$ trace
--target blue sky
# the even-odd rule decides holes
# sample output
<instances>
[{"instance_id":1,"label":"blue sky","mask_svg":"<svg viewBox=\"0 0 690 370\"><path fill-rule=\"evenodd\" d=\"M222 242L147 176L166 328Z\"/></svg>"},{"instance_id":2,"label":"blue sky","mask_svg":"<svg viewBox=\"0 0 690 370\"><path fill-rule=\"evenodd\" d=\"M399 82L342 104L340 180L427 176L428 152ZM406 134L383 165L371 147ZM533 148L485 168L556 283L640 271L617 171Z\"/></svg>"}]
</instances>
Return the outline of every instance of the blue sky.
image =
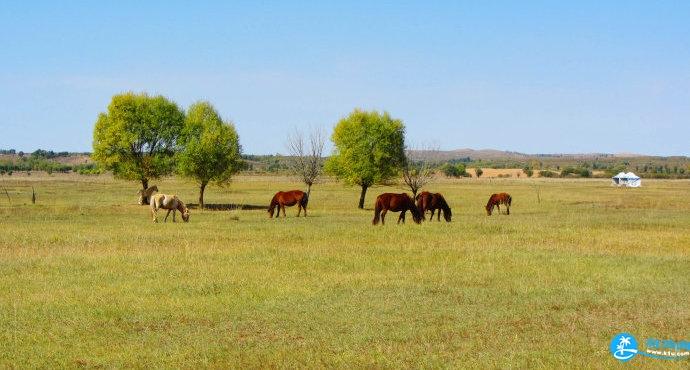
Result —
<instances>
[{"instance_id":1,"label":"blue sky","mask_svg":"<svg viewBox=\"0 0 690 370\"><path fill-rule=\"evenodd\" d=\"M166 95L184 108L200 98L212 102L225 118L235 121L245 153L285 153L285 135L295 128L318 127L329 129L354 108L386 110L406 123L408 142L413 145L434 145L444 149L491 148L531 153L624 152L664 155L690 155L690 1L603 1L369 2L189 2L185 1L43 2L0 3L0 148L90 151L93 126L98 113L105 110L112 95L126 90Z\"/></svg>"}]
</instances>

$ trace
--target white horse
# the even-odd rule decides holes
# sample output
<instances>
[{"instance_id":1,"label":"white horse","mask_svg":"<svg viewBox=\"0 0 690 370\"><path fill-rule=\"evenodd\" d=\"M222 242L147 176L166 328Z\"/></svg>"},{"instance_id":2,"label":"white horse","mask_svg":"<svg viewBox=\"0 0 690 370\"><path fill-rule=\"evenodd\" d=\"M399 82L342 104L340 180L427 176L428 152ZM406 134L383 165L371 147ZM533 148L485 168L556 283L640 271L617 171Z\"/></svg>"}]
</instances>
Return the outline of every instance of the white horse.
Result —
<instances>
[{"instance_id":1,"label":"white horse","mask_svg":"<svg viewBox=\"0 0 690 370\"><path fill-rule=\"evenodd\" d=\"M173 212L173 222L176 222L175 217L176 211L180 211L184 222L188 222L190 214L188 209L182 201L175 195L170 195L158 193L152 196L150 200L151 211L153 216L153 222L158 222L157 215L158 208L168 210L164 222L167 222L167 219L171 211Z\"/></svg>"},{"instance_id":2,"label":"white horse","mask_svg":"<svg viewBox=\"0 0 690 370\"><path fill-rule=\"evenodd\" d=\"M158 189L156 185L153 185L145 190L141 189L137 192L139 195L138 204L140 205L149 204L150 202L151 197L154 193L158 192Z\"/></svg>"}]
</instances>

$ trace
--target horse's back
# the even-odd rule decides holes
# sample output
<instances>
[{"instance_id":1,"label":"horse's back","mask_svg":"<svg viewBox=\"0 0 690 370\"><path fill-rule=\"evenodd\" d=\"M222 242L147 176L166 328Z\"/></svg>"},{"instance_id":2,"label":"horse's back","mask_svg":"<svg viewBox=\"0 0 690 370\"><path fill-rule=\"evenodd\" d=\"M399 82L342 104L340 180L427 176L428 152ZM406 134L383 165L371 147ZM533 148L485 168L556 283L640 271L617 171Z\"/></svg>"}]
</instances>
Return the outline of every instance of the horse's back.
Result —
<instances>
[{"instance_id":1,"label":"horse's back","mask_svg":"<svg viewBox=\"0 0 690 370\"><path fill-rule=\"evenodd\" d=\"M152 208L172 209L176 209L180 201L178 197L173 194L169 194L157 193L152 196L151 203Z\"/></svg>"},{"instance_id":2,"label":"horse's back","mask_svg":"<svg viewBox=\"0 0 690 370\"><path fill-rule=\"evenodd\" d=\"M503 203L504 204L510 204L512 200L512 198L508 193L502 192L504 193L500 193L492 194L490 198L490 202L497 204Z\"/></svg>"},{"instance_id":3,"label":"horse's back","mask_svg":"<svg viewBox=\"0 0 690 370\"><path fill-rule=\"evenodd\" d=\"M291 190L289 191L280 191L276 193L274 197L279 203L284 204L290 206L294 205L299 202L302 202L305 198L307 194L300 190Z\"/></svg>"},{"instance_id":4,"label":"horse's back","mask_svg":"<svg viewBox=\"0 0 690 370\"><path fill-rule=\"evenodd\" d=\"M415 206L414 203L407 193L383 193L378 196L376 201L376 205L392 211L399 211L406 208L403 207Z\"/></svg>"}]
</instances>

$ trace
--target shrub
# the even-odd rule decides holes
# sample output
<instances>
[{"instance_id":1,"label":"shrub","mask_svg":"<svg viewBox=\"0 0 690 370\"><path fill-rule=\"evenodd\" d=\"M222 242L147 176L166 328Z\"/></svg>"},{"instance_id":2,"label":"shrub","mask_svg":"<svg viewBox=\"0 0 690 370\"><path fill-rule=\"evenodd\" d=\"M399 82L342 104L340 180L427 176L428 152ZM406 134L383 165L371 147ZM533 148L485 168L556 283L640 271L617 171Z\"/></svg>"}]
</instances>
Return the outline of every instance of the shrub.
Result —
<instances>
[{"instance_id":1,"label":"shrub","mask_svg":"<svg viewBox=\"0 0 690 370\"><path fill-rule=\"evenodd\" d=\"M534 172L529 166L525 166L523 169L523 171L527 176L528 177L532 177L534 173Z\"/></svg>"},{"instance_id":2,"label":"shrub","mask_svg":"<svg viewBox=\"0 0 690 370\"><path fill-rule=\"evenodd\" d=\"M592 172L588 168L582 167L577 168L573 167L565 167L561 172L561 177L570 177L575 176L584 177L588 178L592 176Z\"/></svg>"},{"instance_id":3,"label":"shrub","mask_svg":"<svg viewBox=\"0 0 690 370\"><path fill-rule=\"evenodd\" d=\"M538 172L541 177L549 177L547 178L556 177L557 175L557 173L552 171L546 170L542 170Z\"/></svg>"},{"instance_id":4,"label":"shrub","mask_svg":"<svg viewBox=\"0 0 690 370\"><path fill-rule=\"evenodd\" d=\"M449 163L445 163L441 168L441 170L445 176L450 177L466 177L470 175L466 171L466 166L462 163L453 164Z\"/></svg>"},{"instance_id":5,"label":"shrub","mask_svg":"<svg viewBox=\"0 0 690 370\"><path fill-rule=\"evenodd\" d=\"M476 168L475 171L477 178L481 177L483 173L483 170L480 168Z\"/></svg>"}]
</instances>

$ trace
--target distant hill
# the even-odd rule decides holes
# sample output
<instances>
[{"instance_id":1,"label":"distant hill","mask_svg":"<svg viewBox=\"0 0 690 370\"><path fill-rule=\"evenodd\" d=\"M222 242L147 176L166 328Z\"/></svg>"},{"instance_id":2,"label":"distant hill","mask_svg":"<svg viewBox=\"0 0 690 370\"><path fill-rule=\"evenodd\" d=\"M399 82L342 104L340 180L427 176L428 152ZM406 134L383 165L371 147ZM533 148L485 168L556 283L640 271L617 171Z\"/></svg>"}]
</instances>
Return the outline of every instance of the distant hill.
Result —
<instances>
[{"instance_id":1,"label":"distant hill","mask_svg":"<svg viewBox=\"0 0 690 370\"><path fill-rule=\"evenodd\" d=\"M450 160L456 160L466 158L470 158L471 161L480 160L505 160L509 159L520 160L551 158L594 159L609 158L652 157L646 155L627 153L612 154L608 153L584 153L568 154L564 153L546 154L529 154L511 151L504 151L493 149L479 149L461 148L463 149L431 151L426 150L412 151L414 157L427 159Z\"/></svg>"}]
</instances>

